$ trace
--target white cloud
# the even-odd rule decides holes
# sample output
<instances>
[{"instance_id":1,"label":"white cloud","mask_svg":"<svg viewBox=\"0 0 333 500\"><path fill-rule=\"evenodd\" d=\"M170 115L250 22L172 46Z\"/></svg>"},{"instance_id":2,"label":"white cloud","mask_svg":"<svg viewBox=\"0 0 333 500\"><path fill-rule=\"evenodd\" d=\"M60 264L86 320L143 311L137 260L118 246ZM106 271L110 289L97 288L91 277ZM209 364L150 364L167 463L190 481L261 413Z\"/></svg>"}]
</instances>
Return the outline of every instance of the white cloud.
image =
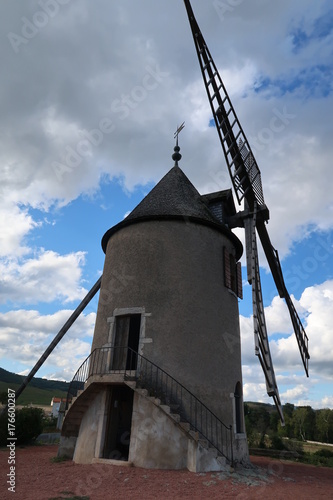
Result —
<instances>
[{"instance_id":1,"label":"white cloud","mask_svg":"<svg viewBox=\"0 0 333 500\"><path fill-rule=\"evenodd\" d=\"M186 120L187 129L182 136L183 167L197 187L204 192L217 184L216 190L230 186L216 131L207 127L211 116L183 4L164 6L163 17L157 4L146 1L139 7L127 0L120 7L101 0L99 10L86 2L64 6L16 55L8 42L1 49L7 70L3 80L4 109L2 115L2 139L0 163L3 167L2 189L5 197L13 203L48 209L52 203L67 203L84 192L95 192L102 172L123 178L125 188L132 190L136 184L159 179L171 165L172 134L178 119ZM317 18L325 13L324 7L302 2L281 2L268 10L257 0L250 7L244 2L222 15L214 4L193 6L246 133L259 144L257 160L262 171L267 204L271 210L270 234L282 257L289 251L293 240L300 239L309 223L317 227L332 227L331 207L321 194L332 192L333 180L329 166L332 155L331 122L332 98L300 100L293 91L271 96L254 92L261 78L279 79L282 86L292 72L295 76L314 64L330 65L329 37L316 37L296 54L291 43L294 31L299 27L309 34L314 32ZM22 29L21 15L31 18L36 10L8 6L2 17L4 33ZM98 129L104 118L112 121L114 127L97 145L91 144L85 154L80 144L90 131ZM20 213L23 226L11 248L32 228L33 221L25 211ZM283 114L283 108L294 118L279 122L280 127L270 130L276 111ZM170 16L177 36L170 38L164 19ZM65 169L59 177L53 162L64 163ZM74 152L75 160L69 161L69 149Z\"/></svg>"},{"instance_id":2,"label":"white cloud","mask_svg":"<svg viewBox=\"0 0 333 500\"><path fill-rule=\"evenodd\" d=\"M12 259L7 259L0 261L1 281L0 303L14 302L32 304L39 302L51 302L58 299L69 301L82 299L87 291L79 284L82 277L82 267L85 259L84 252L77 252L65 255L61 255L52 251L41 250L36 258L27 259L23 262Z\"/></svg>"},{"instance_id":3,"label":"white cloud","mask_svg":"<svg viewBox=\"0 0 333 500\"><path fill-rule=\"evenodd\" d=\"M58 299L69 301L80 299L85 295L86 290L80 286L80 281L82 277L82 266L85 260L85 256L83 252L78 252L60 256L57 252L41 250L36 258L25 259L23 263L17 260L9 259L0 261L1 285L0 302L4 303L11 302L16 302L33 304L39 302L51 302Z\"/></svg>"},{"instance_id":4,"label":"white cloud","mask_svg":"<svg viewBox=\"0 0 333 500\"><path fill-rule=\"evenodd\" d=\"M267 395L266 391L266 387L265 383L249 383L245 382L243 386L243 395L244 401L253 401L266 403L270 404L274 404L271 398Z\"/></svg>"},{"instance_id":5,"label":"white cloud","mask_svg":"<svg viewBox=\"0 0 333 500\"><path fill-rule=\"evenodd\" d=\"M322 399L322 403L321 408L333 408L333 396L327 396Z\"/></svg>"},{"instance_id":6,"label":"white cloud","mask_svg":"<svg viewBox=\"0 0 333 500\"><path fill-rule=\"evenodd\" d=\"M14 204L9 204L9 203L4 206L0 207L0 257L9 255L13 256L21 256L30 251L25 245L23 241L25 236L34 228L38 225L29 214L27 209L21 209Z\"/></svg>"},{"instance_id":7,"label":"white cloud","mask_svg":"<svg viewBox=\"0 0 333 500\"><path fill-rule=\"evenodd\" d=\"M309 371L310 377L306 378L304 372L297 343L291 325L288 326L288 318L285 312L285 307L281 305L281 301L278 297L274 298L270 306L266 308L267 323L271 329L269 333L278 332L287 334L291 332L288 336L270 341L270 348L278 386L285 388L280 396L284 401L293 402L298 405L309 404L315 407L332 405L330 396L323 398L320 403L313 399L312 393L315 389L321 393L326 384L333 381L333 354L332 345L333 339L331 326L333 321L333 281L329 280L321 284L306 288L301 297L299 303L302 309L307 312L305 327L309 340L309 350L310 354ZM243 377L246 389L246 395L252 400L258 397L262 398L262 382L264 376L257 358L253 354L253 334L252 317L246 317L240 316L242 348Z\"/></svg>"},{"instance_id":8,"label":"white cloud","mask_svg":"<svg viewBox=\"0 0 333 500\"><path fill-rule=\"evenodd\" d=\"M207 127L211 116L183 3L170 1L161 7L159 2L124 0L120 3L100 0L98 8L84 0L62 6L54 17L15 53L7 36L9 31L21 34L23 17L31 19L40 6L38 1L24 3L10 2L0 7L0 27L5 42L0 47L1 58L6 71L2 74L0 132L0 255L4 259L0 265L2 285L0 300L21 303L80 300L85 292L81 285L84 261L84 252L59 253L41 248L32 251L30 237L37 224L30 208L48 211L52 206L66 204L83 194L96 192L103 177L120 179L124 189L131 191L136 185L159 180L172 165L173 131L185 119L186 127L181 136L182 168L202 193L229 188L230 182L215 128ZM309 232L333 229L332 204L333 180L331 165L333 153L332 129L333 95L331 85L332 36L315 34L321 19L329 15L329 3L304 0L272 2L253 1L233 6L223 15L214 6L214 2L192 2L195 13L244 129L254 149L262 175L265 199L271 213L268 229L272 242L282 257L291 251L293 242L306 238ZM306 289L299 303L302 314L308 311L307 330L310 340L310 372L332 378L332 316L331 283ZM270 343L276 371L301 369L296 341L288 324L288 311L277 297L266 310L269 331L283 333L288 337ZM253 389L262 372L254 351L252 318L241 318L243 362L251 370ZM98 129L105 118L112 122L113 127L98 143L83 146L82 140ZM296 47L295 35L301 29L309 41ZM42 331L31 328L32 343L43 339ZM30 359L31 351L28 343L22 351L23 359ZM66 166L61 175L54 165L56 161ZM3 333L6 339L11 334L8 324ZM176 36L170 37L170 23ZM325 254L331 256L332 246Z\"/></svg>"},{"instance_id":9,"label":"white cloud","mask_svg":"<svg viewBox=\"0 0 333 500\"><path fill-rule=\"evenodd\" d=\"M285 401L298 401L302 399L304 400L308 398L307 397L309 393L309 387L308 387L303 384L301 384L297 386L290 389L289 389L281 394L281 398ZM294 403L298 406L301 406L297 403Z\"/></svg>"},{"instance_id":10,"label":"white cloud","mask_svg":"<svg viewBox=\"0 0 333 500\"><path fill-rule=\"evenodd\" d=\"M39 359L60 329L74 311L68 310L62 310L50 315L43 315L35 310L18 310L0 314L0 358L12 359L19 365L27 365L31 369ZM51 378L57 378L54 374L63 379L70 380L74 372L85 358L89 355L96 314L90 313L86 315L81 314L46 361L43 369Z\"/></svg>"}]
</instances>

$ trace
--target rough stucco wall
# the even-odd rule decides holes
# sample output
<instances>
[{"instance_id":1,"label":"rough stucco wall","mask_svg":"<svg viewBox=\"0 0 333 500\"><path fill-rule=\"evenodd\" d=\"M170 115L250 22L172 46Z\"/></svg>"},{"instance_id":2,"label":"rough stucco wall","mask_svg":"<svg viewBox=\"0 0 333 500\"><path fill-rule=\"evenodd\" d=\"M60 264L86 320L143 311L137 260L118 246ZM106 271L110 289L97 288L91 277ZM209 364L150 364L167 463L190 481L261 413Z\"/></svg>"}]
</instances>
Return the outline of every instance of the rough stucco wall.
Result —
<instances>
[{"instance_id":1,"label":"rough stucco wall","mask_svg":"<svg viewBox=\"0 0 333 500\"><path fill-rule=\"evenodd\" d=\"M129 462L136 466L146 468L169 469L182 469L187 467L187 444L188 440L184 434L165 413L150 401L135 392L133 408L130 449L129 454Z\"/></svg>"},{"instance_id":2,"label":"rough stucco wall","mask_svg":"<svg viewBox=\"0 0 333 500\"><path fill-rule=\"evenodd\" d=\"M111 237L108 244L93 343L93 349L108 342L108 317L112 316L115 308L144 307L146 312L152 315L146 319L145 336L152 338L153 342L144 346L144 355L172 375L196 395L228 425L233 422L230 394L234 392L237 381L242 381L241 374L240 342L238 301L234 294L224 287L223 249L225 245L231 253L235 252L232 242L224 235L210 227L186 221L148 221L123 228Z\"/></svg>"}]
</instances>

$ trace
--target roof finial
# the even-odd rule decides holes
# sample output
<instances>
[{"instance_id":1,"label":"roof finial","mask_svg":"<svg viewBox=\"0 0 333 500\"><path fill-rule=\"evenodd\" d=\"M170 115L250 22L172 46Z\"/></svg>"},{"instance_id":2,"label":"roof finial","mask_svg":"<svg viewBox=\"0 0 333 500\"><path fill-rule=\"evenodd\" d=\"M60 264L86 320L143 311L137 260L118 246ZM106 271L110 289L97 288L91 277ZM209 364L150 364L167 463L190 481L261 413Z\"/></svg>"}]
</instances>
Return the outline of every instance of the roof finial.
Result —
<instances>
[{"instance_id":1,"label":"roof finial","mask_svg":"<svg viewBox=\"0 0 333 500\"><path fill-rule=\"evenodd\" d=\"M178 166L178 161L180 161L182 157L182 156L179 151L180 151L180 147L178 145L178 138L179 134L183 129L185 126L185 122L183 122L177 129L175 133L174 132L174 137L176 140L176 145L174 148L174 152L172 156L172 158L175 162L175 166Z\"/></svg>"}]
</instances>

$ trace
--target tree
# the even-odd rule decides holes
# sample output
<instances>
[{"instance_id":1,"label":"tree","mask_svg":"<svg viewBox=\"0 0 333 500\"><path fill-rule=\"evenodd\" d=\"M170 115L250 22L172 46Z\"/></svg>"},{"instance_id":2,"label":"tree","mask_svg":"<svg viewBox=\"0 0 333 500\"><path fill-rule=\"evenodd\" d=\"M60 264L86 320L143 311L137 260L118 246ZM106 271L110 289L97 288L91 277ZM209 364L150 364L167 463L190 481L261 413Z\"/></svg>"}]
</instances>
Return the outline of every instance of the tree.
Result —
<instances>
[{"instance_id":1,"label":"tree","mask_svg":"<svg viewBox=\"0 0 333 500\"><path fill-rule=\"evenodd\" d=\"M261 407L250 407L247 405L245 409L245 419L247 434L250 445L254 446L265 447L265 436L269 428L270 422L270 414L265 408Z\"/></svg>"},{"instance_id":2,"label":"tree","mask_svg":"<svg viewBox=\"0 0 333 500\"><path fill-rule=\"evenodd\" d=\"M293 404L287 403L283 406L283 411L285 422L285 426L280 426L278 427L278 431L279 435L285 437L290 437L288 438L294 437L293 432L293 425L292 421L294 412L295 411L295 407Z\"/></svg>"},{"instance_id":3,"label":"tree","mask_svg":"<svg viewBox=\"0 0 333 500\"><path fill-rule=\"evenodd\" d=\"M4 392L0 392L0 403L4 405L6 405L8 401L8 392L6 391L2 391Z\"/></svg>"},{"instance_id":4,"label":"tree","mask_svg":"<svg viewBox=\"0 0 333 500\"><path fill-rule=\"evenodd\" d=\"M305 406L301 407L298 407L293 413L292 421L294 434L294 437L303 441L310 440L314 440L315 422L316 418L315 415L315 411L309 406Z\"/></svg>"},{"instance_id":5,"label":"tree","mask_svg":"<svg viewBox=\"0 0 333 500\"><path fill-rule=\"evenodd\" d=\"M323 409L316 412L316 428L315 439L321 442L333 443L333 410L327 409Z\"/></svg>"}]
</instances>

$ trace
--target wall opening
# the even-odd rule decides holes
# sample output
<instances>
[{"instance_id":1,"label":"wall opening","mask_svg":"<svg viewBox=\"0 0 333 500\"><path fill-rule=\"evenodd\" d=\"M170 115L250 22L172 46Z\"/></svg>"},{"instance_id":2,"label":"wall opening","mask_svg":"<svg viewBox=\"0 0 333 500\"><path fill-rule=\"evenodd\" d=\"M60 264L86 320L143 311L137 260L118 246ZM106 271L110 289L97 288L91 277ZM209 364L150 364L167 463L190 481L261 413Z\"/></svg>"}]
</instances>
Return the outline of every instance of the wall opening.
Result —
<instances>
[{"instance_id":1,"label":"wall opening","mask_svg":"<svg viewBox=\"0 0 333 500\"><path fill-rule=\"evenodd\" d=\"M133 397L134 393L128 386L113 386L110 390L108 397L108 415L106 425L105 440L103 450L103 458L126 461L128 460L132 417L133 405Z\"/></svg>"},{"instance_id":2,"label":"wall opening","mask_svg":"<svg viewBox=\"0 0 333 500\"><path fill-rule=\"evenodd\" d=\"M137 358L132 352L128 352L128 347L137 353L139 344L141 321L141 314L132 314L128 315L116 316L114 341L113 345L114 349L113 357L111 369L116 370L120 370L127 369L132 370L136 369Z\"/></svg>"},{"instance_id":3,"label":"wall opening","mask_svg":"<svg viewBox=\"0 0 333 500\"><path fill-rule=\"evenodd\" d=\"M240 382L237 382L234 395L235 401L235 413L236 429L236 433L241 433L243 432L242 425L242 390Z\"/></svg>"}]
</instances>

